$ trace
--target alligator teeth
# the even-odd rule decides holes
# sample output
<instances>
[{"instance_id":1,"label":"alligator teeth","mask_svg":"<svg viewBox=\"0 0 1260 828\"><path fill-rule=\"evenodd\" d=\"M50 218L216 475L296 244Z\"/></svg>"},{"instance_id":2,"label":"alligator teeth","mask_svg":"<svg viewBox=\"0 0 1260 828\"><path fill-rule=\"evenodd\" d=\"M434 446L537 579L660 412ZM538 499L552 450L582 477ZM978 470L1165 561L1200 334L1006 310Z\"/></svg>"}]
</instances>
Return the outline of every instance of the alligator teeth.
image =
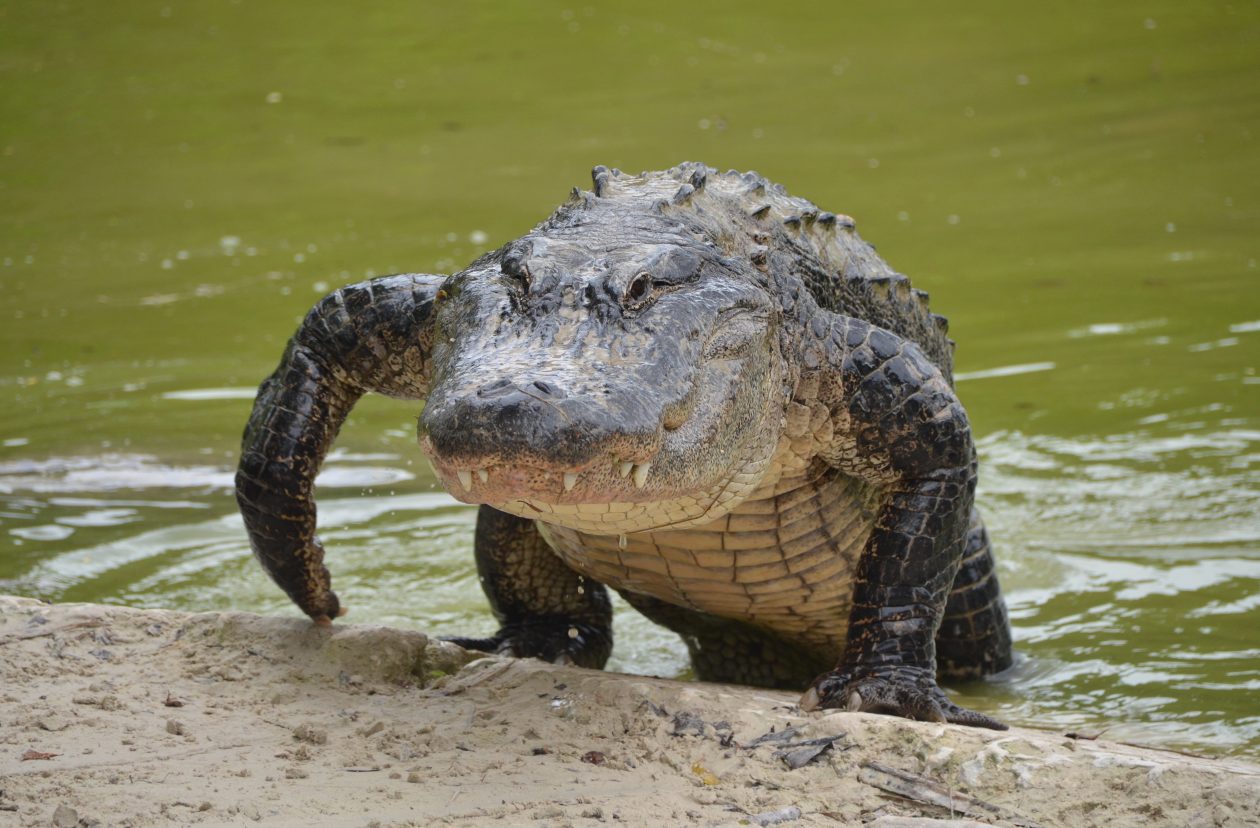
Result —
<instances>
[{"instance_id":1,"label":"alligator teeth","mask_svg":"<svg viewBox=\"0 0 1260 828\"><path fill-rule=\"evenodd\" d=\"M485 483L488 481L488 471L483 468L479 468L475 470L480 482Z\"/></svg>"},{"instance_id":2,"label":"alligator teeth","mask_svg":"<svg viewBox=\"0 0 1260 828\"><path fill-rule=\"evenodd\" d=\"M651 465L650 463L643 463L641 464L635 464L633 470L633 480L636 488L642 488L645 484Z\"/></svg>"},{"instance_id":3,"label":"alligator teeth","mask_svg":"<svg viewBox=\"0 0 1260 828\"><path fill-rule=\"evenodd\" d=\"M574 473L565 473L563 476L563 480L564 490L567 492L571 491L574 487L578 479L578 475Z\"/></svg>"},{"instance_id":4,"label":"alligator teeth","mask_svg":"<svg viewBox=\"0 0 1260 828\"><path fill-rule=\"evenodd\" d=\"M634 465L632 462L621 462L618 466L619 475L623 478L627 477L630 473Z\"/></svg>"},{"instance_id":5,"label":"alligator teeth","mask_svg":"<svg viewBox=\"0 0 1260 828\"><path fill-rule=\"evenodd\" d=\"M458 478L465 491L471 490L472 485L472 473L467 470L459 470L457 473Z\"/></svg>"}]
</instances>

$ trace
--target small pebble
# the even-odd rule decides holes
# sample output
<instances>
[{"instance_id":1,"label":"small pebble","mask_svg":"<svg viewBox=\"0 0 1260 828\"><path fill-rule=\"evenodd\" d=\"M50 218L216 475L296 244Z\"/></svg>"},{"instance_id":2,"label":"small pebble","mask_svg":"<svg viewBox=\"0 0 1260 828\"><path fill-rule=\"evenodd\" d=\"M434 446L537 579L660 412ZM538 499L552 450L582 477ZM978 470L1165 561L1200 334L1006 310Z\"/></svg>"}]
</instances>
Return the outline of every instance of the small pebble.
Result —
<instances>
[{"instance_id":1,"label":"small pebble","mask_svg":"<svg viewBox=\"0 0 1260 828\"><path fill-rule=\"evenodd\" d=\"M293 731L293 737L300 741L321 745L328 743L328 736L326 731L316 728L309 724L300 724Z\"/></svg>"},{"instance_id":2,"label":"small pebble","mask_svg":"<svg viewBox=\"0 0 1260 828\"><path fill-rule=\"evenodd\" d=\"M75 828L78 824L79 818L76 810L63 804L57 806L52 817L52 823L55 828Z\"/></svg>"},{"instance_id":3,"label":"small pebble","mask_svg":"<svg viewBox=\"0 0 1260 828\"><path fill-rule=\"evenodd\" d=\"M793 806L789 806L783 808L754 815L749 815L749 820L755 824L761 826L770 826L797 820L801 817L802 813L799 807Z\"/></svg>"}]
</instances>

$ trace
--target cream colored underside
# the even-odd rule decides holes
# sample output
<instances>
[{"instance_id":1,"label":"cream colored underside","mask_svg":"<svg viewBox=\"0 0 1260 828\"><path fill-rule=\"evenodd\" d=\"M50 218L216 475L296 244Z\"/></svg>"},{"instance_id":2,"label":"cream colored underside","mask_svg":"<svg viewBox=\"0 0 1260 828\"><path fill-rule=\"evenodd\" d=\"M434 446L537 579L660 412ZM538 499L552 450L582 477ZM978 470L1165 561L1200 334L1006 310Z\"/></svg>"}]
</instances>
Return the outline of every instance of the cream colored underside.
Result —
<instances>
[{"instance_id":1,"label":"cream colored underside","mask_svg":"<svg viewBox=\"0 0 1260 828\"><path fill-rule=\"evenodd\" d=\"M826 650L840 651L846 638L854 567L869 534L882 499L879 491L815 460L802 470L768 475L766 482L731 512L715 520L681 530L646 532L622 536L588 533L539 520L541 534L571 568L612 587L653 596L668 602L711 614L750 621Z\"/></svg>"}]
</instances>

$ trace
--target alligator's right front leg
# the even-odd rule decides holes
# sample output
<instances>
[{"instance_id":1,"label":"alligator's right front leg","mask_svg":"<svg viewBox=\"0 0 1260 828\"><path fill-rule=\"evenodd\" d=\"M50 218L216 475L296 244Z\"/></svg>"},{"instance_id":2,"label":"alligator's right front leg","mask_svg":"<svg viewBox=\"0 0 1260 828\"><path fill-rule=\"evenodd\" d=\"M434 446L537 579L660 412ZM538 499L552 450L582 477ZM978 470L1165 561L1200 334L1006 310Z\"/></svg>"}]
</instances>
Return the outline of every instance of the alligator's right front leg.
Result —
<instances>
[{"instance_id":1,"label":"alligator's right front leg","mask_svg":"<svg viewBox=\"0 0 1260 828\"><path fill-rule=\"evenodd\" d=\"M464 648L602 669L612 650L612 611L605 586L570 569L541 536L533 520L510 515L484 505L479 510L474 544L479 577L492 609L501 626L495 635L486 639L448 638Z\"/></svg>"},{"instance_id":2,"label":"alligator's right front leg","mask_svg":"<svg viewBox=\"0 0 1260 828\"><path fill-rule=\"evenodd\" d=\"M917 345L862 320L820 313L810 330L816 337L812 362L831 365L823 396L833 413L833 438L821 455L841 471L883 486L887 494L856 567L846 647L835 669L819 676L802 698L802 708L844 708L997 729L1007 727L988 716L957 706L937 686L935 640L965 547L974 498L976 462L968 418L947 379Z\"/></svg>"},{"instance_id":3,"label":"alligator's right front leg","mask_svg":"<svg viewBox=\"0 0 1260 828\"><path fill-rule=\"evenodd\" d=\"M401 398L422 399L429 384L430 314L434 297L445 277L430 275L399 275L348 286L329 295L312 309L290 341L278 369L262 384L245 430L235 489L253 551L273 580L317 623L326 624L343 612L323 563L324 551L317 537L313 483L323 459L351 408L364 392L374 391Z\"/></svg>"}]
</instances>

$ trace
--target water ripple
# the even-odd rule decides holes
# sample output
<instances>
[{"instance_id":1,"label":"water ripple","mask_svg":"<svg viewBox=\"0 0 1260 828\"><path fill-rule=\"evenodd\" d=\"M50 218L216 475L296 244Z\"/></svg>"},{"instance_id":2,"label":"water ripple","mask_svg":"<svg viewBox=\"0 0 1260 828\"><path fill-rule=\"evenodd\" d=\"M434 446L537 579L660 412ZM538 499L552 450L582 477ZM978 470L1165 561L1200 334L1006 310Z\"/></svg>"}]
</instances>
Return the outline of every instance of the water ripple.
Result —
<instances>
[{"instance_id":1,"label":"water ripple","mask_svg":"<svg viewBox=\"0 0 1260 828\"><path fill-rule=\"evenodd\" d=\"M979 500L995 541L1019 650L1028 658L997 684L1012 695L1005 708L1011 718L1052 719L1111 729L1137 741L1214 747L1233 751L1260 746L1260 723L1248 713L1248 692L1260 677L1253 646L1260 623L1260 480L1236 458L1256 454L1260 433L1243 428L1223 428L1215 432L1171 433L1139 432L1093 438L998 432L980 440L982 467Z\"/></svg>"}]
</instances>

